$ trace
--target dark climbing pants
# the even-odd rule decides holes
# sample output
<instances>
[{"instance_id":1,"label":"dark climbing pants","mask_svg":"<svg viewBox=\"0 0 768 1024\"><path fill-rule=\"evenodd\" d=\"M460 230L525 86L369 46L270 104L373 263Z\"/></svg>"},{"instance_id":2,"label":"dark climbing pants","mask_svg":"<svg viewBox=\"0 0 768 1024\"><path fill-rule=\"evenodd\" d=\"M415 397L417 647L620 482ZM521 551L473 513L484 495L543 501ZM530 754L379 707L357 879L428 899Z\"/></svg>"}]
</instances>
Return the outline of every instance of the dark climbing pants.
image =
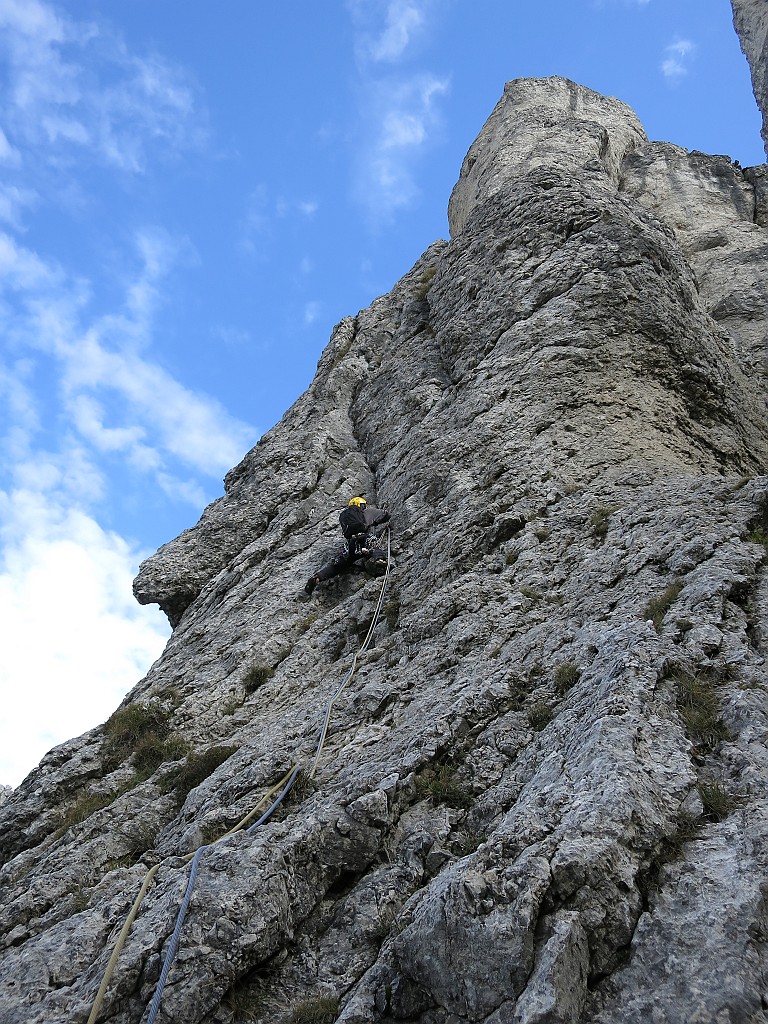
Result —
<instances>
[{"instance_id":1,"label":"dark climbing pants","mask_svg":"<svg viewBox=\"0 0 768 1024\"><path fill-rule=\"evenodd\" d=\"M350 554L346 550L342 550L329 562L320 569L315 576L321 581L325 581L338 575L357 561L362 556L359 554Z\"/></svg>"}]
</instances>

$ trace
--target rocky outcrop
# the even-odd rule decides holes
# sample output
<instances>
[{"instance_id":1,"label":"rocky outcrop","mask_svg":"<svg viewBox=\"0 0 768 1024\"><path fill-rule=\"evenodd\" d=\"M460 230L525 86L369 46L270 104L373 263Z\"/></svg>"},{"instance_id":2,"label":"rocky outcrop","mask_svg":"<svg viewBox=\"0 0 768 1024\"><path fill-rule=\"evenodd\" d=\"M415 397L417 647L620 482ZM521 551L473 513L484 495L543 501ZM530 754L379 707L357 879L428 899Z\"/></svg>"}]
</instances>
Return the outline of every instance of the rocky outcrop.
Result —
<instances>
[{"instance_id":1,"label":"rocky outcrop","mask_svg":"<svg viewBox=\"0 0 768 1024\"><path fill-rule=\"evenodd\" d=\"M768 154L768 12L763 0L731 0L734 17L734 26L739 37L742 49L749 61L755 98L763 114L763 127L762 134Z\"/></svg>"},{"instance_id":2,"label":"rocky outcrop","mask_svg":"<svg viewBox=\"0 0 768 1024\"><path fill-rule=\"evenodd\" d=\"M435 243L390 293L336 327L310 389L228 477L226 494L188 531L141 567L136 595L164 606L175 627L165 652L109 725L54 750L0 810L3 894L1 1024L85 1022L117 933L150 864L160 865L124 946L99 1019L139 1024L153 995L189 870L184 857L204 844L195 889L157 1020L190 1024L337 1018L350 1024L384 1021L601 1022L634 1020L763 1021L768 841L766 674L768 501L764 293L754 294L768 258L756 179L723 159L650 142L627 107L559 78L511 83L466 159L450 203L451 240ZM318 766L266 825L226 836L297 765L309 767L326 707L369 628L381 582L350 573L304 597L302 584L336 544L338 508L358 492L393 512L393 572L373 641L350 684L337 696Z\"/></svg>"}]
</instances>

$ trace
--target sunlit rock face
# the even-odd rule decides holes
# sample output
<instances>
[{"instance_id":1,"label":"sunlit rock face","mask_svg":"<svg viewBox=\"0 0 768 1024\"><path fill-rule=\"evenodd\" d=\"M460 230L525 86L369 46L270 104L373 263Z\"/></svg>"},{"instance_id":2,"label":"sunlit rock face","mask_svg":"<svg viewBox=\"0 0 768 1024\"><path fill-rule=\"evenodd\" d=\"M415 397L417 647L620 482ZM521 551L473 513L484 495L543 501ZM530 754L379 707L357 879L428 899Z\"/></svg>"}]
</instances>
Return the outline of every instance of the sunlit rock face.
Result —
<instances>
[{"instance_id":1,"label":"sunlit rock face","mask_svg":"<svg viewBox=\"0 0 768 1024\"><path fill-rule=\"evenodd\" d=\"M768 8L763 0L731 0L734 17L734 25L739 36L742 49L749 61L755 98L763 114L763 127L762 134L768 154Z\"/></svg>"},{"instance_id":2,"label":"sunlit rock face","mask_svg":"<svg viewBox=\"0 0 768 1024\"><path fill-rule=\"evenodd\" d=\"M632 110L563 78L511 82L466 159L450 201L451 239L435 243L389 293L335 328L310 389L227 477L225 496L143 566L135 585L138 600L161 604L175 628L165 652L124 703L142 738L98 729L55 750L0 809L3 898L1 1024L86 1021L116 935L150 864L161 864L121 953L100 1019L139 1024L153 995L189 869L181 858L242 820L295 764L310 765L326 706L366 633L382 583L351 572L305 596L302 585L338 545L337 511L356 493L392 511L394 567L372 646L334 707L316 774L255 834L235 833L206 849L157 1020L188 1024L287 1020L292 1010L319 1014L318 994L338 1001L331 1014L346 1022L413 1021L418 1024L762 1020L768 839L766 679L768 518L765 277L768 246L757 175L725 160L648 141Z\"/></svg>"}]
</instances>

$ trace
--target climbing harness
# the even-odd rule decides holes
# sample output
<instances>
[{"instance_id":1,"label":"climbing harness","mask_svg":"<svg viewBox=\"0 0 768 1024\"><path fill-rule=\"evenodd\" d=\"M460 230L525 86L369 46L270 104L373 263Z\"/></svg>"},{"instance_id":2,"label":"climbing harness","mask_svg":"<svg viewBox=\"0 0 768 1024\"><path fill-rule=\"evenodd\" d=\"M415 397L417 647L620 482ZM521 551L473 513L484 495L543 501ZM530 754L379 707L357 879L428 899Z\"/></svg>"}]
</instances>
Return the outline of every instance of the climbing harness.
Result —
<instances>
[{"instance_id":1,"label":"climbing harness","mask_svg":"<svg viewBox=\"0 0 768 1024\"><path fill-rule=\"evenodd\" d=\"M310 769L306 778L313 779L326 741L333 707L352 679L356 671L359 658L369 647L379 620L391 568L391 539L389 526L387 528L387 551L386 568L373 616L366 635L359 649L355 652L351 666L329 700ZM158 980L149 1008L146 1024L154 1024L170 970L176 954L184 922L190 903L202 855L212 844L201 846L186 858L187 863L191 862L190 872ZM301 760L293 764L280 781L270 789L244 818L220 837L218 841L241 830L251 834L267 821L287 796L295 783L301 769ZM115 970L119 956L148 888L160 865L154 865L146 874L140 891L122 928L107 967L86 1024L94 1024L103 1003L107 988ZM279 795L255 823L245 827L271 797L280 790Z\"/></svg>"}]
</instances>

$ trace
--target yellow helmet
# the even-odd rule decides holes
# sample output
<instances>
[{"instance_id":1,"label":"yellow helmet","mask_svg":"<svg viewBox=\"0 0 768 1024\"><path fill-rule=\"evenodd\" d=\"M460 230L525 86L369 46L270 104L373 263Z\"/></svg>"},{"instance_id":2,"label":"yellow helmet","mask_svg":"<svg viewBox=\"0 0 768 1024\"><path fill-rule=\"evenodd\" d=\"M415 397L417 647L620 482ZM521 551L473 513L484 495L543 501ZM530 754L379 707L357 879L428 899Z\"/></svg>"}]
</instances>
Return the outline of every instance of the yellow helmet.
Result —
<instances>
[{"instance_id":1,"label":"yellow helmet","mask_svg":"<svg viewBox=\"0 0 768 1024\"><path fill-rule=\"evenodd\" d=\"M362 497L354 497L348 501L348 506L366 507L366 500Z\"/></svg>"}]
</instances>

